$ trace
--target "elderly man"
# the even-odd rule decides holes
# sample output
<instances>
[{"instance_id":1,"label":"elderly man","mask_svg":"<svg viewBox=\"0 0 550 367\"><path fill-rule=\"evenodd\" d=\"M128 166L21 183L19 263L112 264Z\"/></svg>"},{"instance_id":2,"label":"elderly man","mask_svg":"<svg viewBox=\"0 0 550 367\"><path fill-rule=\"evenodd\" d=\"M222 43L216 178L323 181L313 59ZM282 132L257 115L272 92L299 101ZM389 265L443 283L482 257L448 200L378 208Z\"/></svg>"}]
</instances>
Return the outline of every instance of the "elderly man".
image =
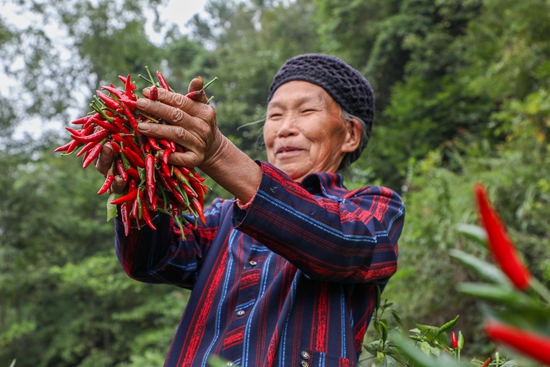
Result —
<instances>
[{"instance_id":1,"label":"elderly man","mask_svg":"<svg viewBox=\"0 0 550 367\"><path fill-rule=\"evenodd\" d=\"M206 366L209 356L216 355L229 361L228 365L253 366L355 366L361 351L361 345L375 305L378 289L382 290L397 268L397 243L404 223L404 206L399 196L389 188L368 186L352 191L347 190L338 171L357 159L369 140L374 112L374 97L370 84L360 73L336 57L308 53L288 60L275 76L269 91L266 121L263 130L268 162L254 161L229 141L217 128L215 110L210 106L164 90L159 90L159 101L140 99L137 108L170 121L172 125L140 124L139 129L145 135L169 139L185 147L186 153L172 153L170 163L191 167L198 167L234 196L235 200L216 199L206 210L206 225L185 227L184 240L167 214L158 214L155 219L156 232L146 226L125 236L121 221L116 222L116 245L119 259L126 272L139 281L171 284L193 290L165 362L165 366ZM98 171L105 173L113 154L107 146L98 162ZM118 179L112 189L120 193L125 184ZM195 80L189 85L192 90L200 89L200 83Z\"/></svg>"}]
</instances>

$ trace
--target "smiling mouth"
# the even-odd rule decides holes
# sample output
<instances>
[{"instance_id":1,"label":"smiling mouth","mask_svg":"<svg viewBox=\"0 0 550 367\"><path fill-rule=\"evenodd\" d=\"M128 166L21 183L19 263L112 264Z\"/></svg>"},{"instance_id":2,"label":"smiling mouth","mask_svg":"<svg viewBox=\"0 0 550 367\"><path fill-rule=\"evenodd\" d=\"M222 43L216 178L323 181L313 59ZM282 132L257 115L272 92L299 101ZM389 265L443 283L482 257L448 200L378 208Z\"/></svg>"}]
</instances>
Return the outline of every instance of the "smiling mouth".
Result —
<instances>
[{"instance_id":1,"label":"smiling mouth","mask_svg":"<svg viewBox=\"0 0 550 367\"><path fill-rule=\"evenodd\" d=\"M301 151L302 149L297 148L285 147L286 148L282 148L278 150L277 150L276 154L279 155L291 154L292 153Z\"/></svg>"}]
</instances>

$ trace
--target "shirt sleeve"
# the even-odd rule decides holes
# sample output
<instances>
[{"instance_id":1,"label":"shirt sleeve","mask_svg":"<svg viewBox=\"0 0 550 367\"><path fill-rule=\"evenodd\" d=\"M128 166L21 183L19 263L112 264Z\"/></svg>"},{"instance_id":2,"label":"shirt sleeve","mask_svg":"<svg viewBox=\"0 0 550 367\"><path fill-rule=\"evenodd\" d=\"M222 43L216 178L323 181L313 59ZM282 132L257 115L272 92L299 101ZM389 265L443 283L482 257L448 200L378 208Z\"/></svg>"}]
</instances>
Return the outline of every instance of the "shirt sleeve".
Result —
<instances>
[{"instance_id":1,"label":"shirt sleeve","mask_svg":"<svg viewBox=\"0 0 550 367\"><path fill-rule=\"evenodd\" d=\"M146 225L140 227L132 226L129 235L125 237L122 222L119 218L115 218L115 247L118 259L126 273L131 277L139 281L150 283L165 283L187 288L192 288L196 279L196 273L202 265L202 261L209 249L220 219L220 209L223 205L223 200L215 200L211 207L205 209L206 225L200 224L195 228L192 216L188 218L190 223L184 226L183 237L179 228L167 214L158 213L153 220L157 230L152 230Z\"/></svg>"},{"instance_id":2,"label":"shirt sleeve","mask_svg":"<svg viewBox=\"0 0 550 367\"><path fill-rule=\"evenodd\" d=\"M378 186L369 186L353 191L347 192L340 197L316 196L311 194L299 183L292 180L285 174L269 164L261 163L263 177L257 193L249 208L245 212L234 205L233 221L236 228L258 240L273 251L284 257L312 279L339 282L375 282L384 283L397 271L398 240L403 228L405 211L403 202L397 193L390 189Z\"/></svg>"}]
</instances>

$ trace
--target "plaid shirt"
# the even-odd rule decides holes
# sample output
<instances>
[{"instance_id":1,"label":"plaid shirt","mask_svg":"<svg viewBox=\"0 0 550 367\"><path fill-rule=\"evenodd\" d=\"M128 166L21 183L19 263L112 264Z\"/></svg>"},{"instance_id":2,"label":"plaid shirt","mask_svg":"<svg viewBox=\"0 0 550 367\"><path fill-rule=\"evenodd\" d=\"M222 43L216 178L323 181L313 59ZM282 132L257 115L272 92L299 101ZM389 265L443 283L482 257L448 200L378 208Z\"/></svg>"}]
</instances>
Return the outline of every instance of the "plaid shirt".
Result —
<instances>
[{"instance_id":1,"label":"plaid shirt","mask_svg":"<svg viewBox=\"0 0 550 367\"><path fill-rule=\"evenodd\" d=\"M345 189L340 174L326 173L312 174L299 184L269 164L260 163L263 173L261 184L249 208L243 211L233 201L216 199L206 211L207 226L185 227L185 241L167 215L160 214L155 218L156 232L144 227L125 237L121 222L116 223L116 238L117 254L125 271L136 280L152 283L167 283L193 290L167 356L165 366L207 366L208 356L217 355L236 365L252 367L277 366L355 366L361 350L361 345L375 306L378 285L382 290L397 268L397 243L404 223L404 206L399 196L389 188L369 186L353 191Z\"/></svg>"}]
</instances>

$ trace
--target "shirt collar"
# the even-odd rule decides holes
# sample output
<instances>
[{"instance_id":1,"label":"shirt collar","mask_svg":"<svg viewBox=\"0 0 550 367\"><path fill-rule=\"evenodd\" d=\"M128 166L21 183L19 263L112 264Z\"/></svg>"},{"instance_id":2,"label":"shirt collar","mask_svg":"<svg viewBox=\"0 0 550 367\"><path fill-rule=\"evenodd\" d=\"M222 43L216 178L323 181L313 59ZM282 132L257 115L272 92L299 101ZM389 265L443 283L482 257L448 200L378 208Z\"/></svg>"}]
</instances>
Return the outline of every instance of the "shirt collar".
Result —
<instances>
[{"instance_id":1,"label":"shirt collar","mask_svg":"<svg viewBox=\"0 0 550 367\"><path fill-rule=\"evenodd\" d=\"M327 197L335 197L339 198L343 195L348 192L343 182L343 178L341 174L337 173L321 172L323 173L317 173L311 174L307 176L302 180L302 184L310 193L315 194L321 194Z\"/></svg>"}]
</instances>

